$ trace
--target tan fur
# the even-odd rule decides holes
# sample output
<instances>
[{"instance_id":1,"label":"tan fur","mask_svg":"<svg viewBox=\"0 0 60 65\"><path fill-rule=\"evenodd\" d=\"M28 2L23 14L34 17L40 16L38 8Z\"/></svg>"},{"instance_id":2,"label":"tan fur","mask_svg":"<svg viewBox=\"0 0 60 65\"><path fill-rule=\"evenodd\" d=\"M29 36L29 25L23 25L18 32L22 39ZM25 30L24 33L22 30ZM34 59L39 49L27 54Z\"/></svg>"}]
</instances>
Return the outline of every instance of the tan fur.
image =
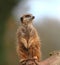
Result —
<instances>
[{"instance_id":1,"label":"tan fur","mask_svg":"<svg viewBox=\"0 0 60 65\"><path fill-rule=\"evenodd\" d=\"M41 57L41 50L40 50L40 47L41 47L40 40L37 32L36 29L33 27L32 22L33 22L33 19L32 19L33 16L31 14L27 14L22 16L23 19L23 22L22 25L18 28L18 30L17 30L17 40L18 40L18 44L17 44L17 52L20 60L20 62L27 59L26 59L33 58L37 59L39 62ZM26 17L25 17L26 15L30 15L30 18L25 19ZM31 19L30 18L31 18ZM29 20L28 20L29 19Z\"/></svg>"}]
</instances>

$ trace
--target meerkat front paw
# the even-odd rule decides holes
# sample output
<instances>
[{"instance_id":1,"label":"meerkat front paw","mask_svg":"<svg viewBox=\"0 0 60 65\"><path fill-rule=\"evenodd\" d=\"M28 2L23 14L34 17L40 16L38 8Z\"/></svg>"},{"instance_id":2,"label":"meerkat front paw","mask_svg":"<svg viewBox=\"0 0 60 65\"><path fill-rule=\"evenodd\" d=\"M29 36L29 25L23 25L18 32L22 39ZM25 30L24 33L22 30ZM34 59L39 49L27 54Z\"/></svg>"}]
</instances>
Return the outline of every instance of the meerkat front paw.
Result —
<instances>
[{"instance_id":1,"label":"meerkat front paw","mask_svg":"<svg viewBox=\"0 0 60 65\"><path fill-rule=\"evenodd\" d=\"M28 42L28 48L32 45L33 41L34 40L32 40Z\"/></svg>"},{"instance_id":2,"label":"meerkat front paw","mask_svg":"<svg viewBox=\"0 0 60 65\"><path fill-rule=\"evenodd\" d=\"M27 47L27 43L26 39L22 38L21 37L21 41L25 47L26 49Z\"/></svg>"},{"instance_id":3,"label":"meerkat front paw","mask_svg":"<svg viewBox=\"0 0 60 65\"><path fill-rule=\"evenodd\" d=\"M34 41L31 37L28 42L28 48L31 46Z\"/></svg>"}]
</instances>

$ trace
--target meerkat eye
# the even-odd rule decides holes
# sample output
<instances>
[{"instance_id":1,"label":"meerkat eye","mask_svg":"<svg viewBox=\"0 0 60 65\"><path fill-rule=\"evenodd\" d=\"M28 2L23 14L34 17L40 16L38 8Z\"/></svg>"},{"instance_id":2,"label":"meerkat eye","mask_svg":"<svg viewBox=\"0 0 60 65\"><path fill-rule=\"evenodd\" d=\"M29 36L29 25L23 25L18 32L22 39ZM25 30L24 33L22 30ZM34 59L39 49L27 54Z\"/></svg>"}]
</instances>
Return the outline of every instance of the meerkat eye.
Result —
<instances>
[{"instance_id":1,"label":"meerkat eye","mask_svg":"<svg viewBox=\"0 0 60 65\"><path fill-rule=\"evenodd\" d=\"M48 55L52 56L52 54L50 54Z\"/></svg>"},{"instance_id":2,"label":"meerkat eye","mask_svg":"<svg viewBox=\"0 0 60 65\"><path fill-rule=\"evenodd\" d=\"M21 22L23 22L23 17L20 18Z\"/></svg>"},{"instance_id":3,"label":"meerkat eye","mask_svg":"<svg viewBox=\"0 0 60 65\"><path fill-rule=\"evenodd\" d=\"M32 17L30 15L26 15L25 17Z\"/></svg>"}]
</instances>

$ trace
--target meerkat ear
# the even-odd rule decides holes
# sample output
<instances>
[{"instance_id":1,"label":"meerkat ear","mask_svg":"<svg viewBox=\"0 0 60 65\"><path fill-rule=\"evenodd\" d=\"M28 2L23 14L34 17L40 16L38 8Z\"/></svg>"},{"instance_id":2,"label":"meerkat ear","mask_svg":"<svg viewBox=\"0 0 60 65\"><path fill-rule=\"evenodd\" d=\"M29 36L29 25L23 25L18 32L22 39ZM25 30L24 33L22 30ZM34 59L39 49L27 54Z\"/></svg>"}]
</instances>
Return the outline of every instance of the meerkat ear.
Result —
<instances>
[{"instance_id":1,"label":"meerkat ear","mask_svg":"<svg viewBox=\"0 0 60 65\"><path fill-rule=\"evenodd\" d=\"M36 17L34 16L31 18L34 19Z\"/></svg>"},{"instance_id":2,"label":"meerkat ear","mask_svg":"<svg viewBox=\"0 0 60 65\"><path fill-rule=\"evenodd\" d=\"M21 22L23 22L23 17L20 18Z\"/></svg>"}]
</instances>

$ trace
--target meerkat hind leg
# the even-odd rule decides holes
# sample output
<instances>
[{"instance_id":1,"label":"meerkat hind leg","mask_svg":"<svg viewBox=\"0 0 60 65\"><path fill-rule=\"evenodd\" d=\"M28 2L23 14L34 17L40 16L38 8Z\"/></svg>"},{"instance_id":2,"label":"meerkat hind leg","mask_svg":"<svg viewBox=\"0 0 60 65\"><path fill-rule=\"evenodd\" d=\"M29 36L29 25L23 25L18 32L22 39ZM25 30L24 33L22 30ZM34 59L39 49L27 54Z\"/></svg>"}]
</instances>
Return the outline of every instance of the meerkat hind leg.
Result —
<instances>
[{"instance_id":1,"label":"meerkat hind leg","mask_svg":"<svg viewBox=\"0 0 60 65\"><path fill-rule=\"evenodd\" d=\"M34 56L33 59L37 60L38 59L37 56Z\"/></svg>"}]
</instances>

